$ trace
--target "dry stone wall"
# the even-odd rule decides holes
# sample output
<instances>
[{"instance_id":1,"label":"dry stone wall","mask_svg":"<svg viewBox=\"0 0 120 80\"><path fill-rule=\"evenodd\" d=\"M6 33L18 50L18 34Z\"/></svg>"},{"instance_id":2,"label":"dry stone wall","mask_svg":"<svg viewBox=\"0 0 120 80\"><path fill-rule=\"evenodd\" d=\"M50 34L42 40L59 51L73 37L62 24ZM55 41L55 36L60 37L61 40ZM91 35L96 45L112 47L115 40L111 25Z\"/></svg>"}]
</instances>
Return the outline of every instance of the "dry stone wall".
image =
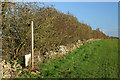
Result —
<instances>
[{"instance_id":1,"label":"dry stone wall","mask_svg":"<svg viewBox=\"0 0 120 80\"><path fill-rule=\"evenodd\" d=\"M102 40L100 39L92 39L94 38L88 40L84 41L86 40L83 41L79 40L75 43L73 44L74 43L70 44L66 45L68 46L61 45L58 47L58 51L56 52L52 51L48 52L47 51L45 57L48 56L49 58L61 55L62 56L63 56L71 51L76 49L77 48L78 48L83 45L87 43L89 43L93 41ZM35 61L35 62L39 62L37 63L44 61L45 60L43 56L42 58L41 55L36 55L35 58L36 56ZM39 54L40 54L40 53L39 52Z\"/></svg>"},{"instance_id":2,"label":"dry stone wall","mask_svg":"<svg viewBox=\"0 0 120 80\"><path fill-rule=\"evenodd\" d=\"M83 41L79 40L75 43L73 44L74 43L70 44L69 44L66 46L62 45L57 48L59 48L57 52L52 51L48 52L45 53L47 54L43 57L42 57L39 55L34 56L35 58L35 62L39 62L37 63L44 61L45 59L45 57L50 58L51 57L55 57L60 55L63 56L70 52L70 51L74 50L82 45L84 45L84 43L90 43L90 42L99 40L101 39L90 39L88 40L83 43ZM2 78L14 78L18 77L18 76L22 71L22 66L19 64L18 63L16 60L12 61L11 63L7 62L4 60L1 62L0 63L2 69L1 70Z\"/></svg>"},{"instance_id":3,"label":"dry stone wall","mask_svg":"<svg viewBox=\"0 0 120 80\"><path fill-rule=\"evenodd\" d=\"M19 64L18 64L16 60L15 60L10 63L4 60L1 62L0 63L2 69L1 70L1 77L4 78L10 78L14 77L14 78L18 76L22 71L22 66Z\"/></svg>"}]
</instances>

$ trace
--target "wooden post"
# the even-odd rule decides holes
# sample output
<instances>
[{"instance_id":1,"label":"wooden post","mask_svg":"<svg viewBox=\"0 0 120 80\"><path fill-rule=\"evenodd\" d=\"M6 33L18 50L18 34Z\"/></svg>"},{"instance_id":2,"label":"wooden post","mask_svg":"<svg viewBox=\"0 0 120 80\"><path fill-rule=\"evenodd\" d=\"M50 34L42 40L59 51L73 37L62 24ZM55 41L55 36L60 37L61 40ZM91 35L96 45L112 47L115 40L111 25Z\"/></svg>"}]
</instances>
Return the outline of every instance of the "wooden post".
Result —
<instances>
[{"instance_id":1,"label":"wooden post","mask_svg":"<svg viewBox=\"0 0 120 80\"><path fill-rule=\"evenodd\" d=\"M32 38L32 55L31 53L32 57L31 55L32 59L31 58L32 65L32 69L34 69L34 42L33 29L33 21L31 21L31 26Z\"/></svg>"}]
</instances>

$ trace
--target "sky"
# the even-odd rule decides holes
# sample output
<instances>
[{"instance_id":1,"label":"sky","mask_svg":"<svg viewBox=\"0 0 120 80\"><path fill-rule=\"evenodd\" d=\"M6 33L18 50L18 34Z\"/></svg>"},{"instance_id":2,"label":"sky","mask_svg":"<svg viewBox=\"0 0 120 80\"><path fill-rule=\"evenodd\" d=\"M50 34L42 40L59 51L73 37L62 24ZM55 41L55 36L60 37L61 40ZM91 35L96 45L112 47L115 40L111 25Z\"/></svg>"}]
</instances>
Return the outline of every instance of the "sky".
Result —
<instances>
[{"instance_id":1,"label":"sky","mask_svg":"<svg viewBox=\"0 0 120 80\"><path fill-rule=\"evenodd\" d=\"M50 2L52 3L48 2L44 4L50 5L54 5L54 9L55 8L60 11L66 14L68 11L78 19L78 21L89 25L95 30L97 28L101 28L99 29L105 33L105 34L109 36L113 36L117 37L118 35L118 3L116 2Z\"/></svg>"},{"instance_id":2,"label":"sky","mask_svg":"<svg viewBox=\"0 0 120 80\"><path fill-rule=\"evenodd\" d=\"M6 1L8 1L21 2L21 1L24 2L22 1L27 2L119 2L120 0L6 0ZM0 1L5 1L3 0Z\"/></svg>"}]
</instances>

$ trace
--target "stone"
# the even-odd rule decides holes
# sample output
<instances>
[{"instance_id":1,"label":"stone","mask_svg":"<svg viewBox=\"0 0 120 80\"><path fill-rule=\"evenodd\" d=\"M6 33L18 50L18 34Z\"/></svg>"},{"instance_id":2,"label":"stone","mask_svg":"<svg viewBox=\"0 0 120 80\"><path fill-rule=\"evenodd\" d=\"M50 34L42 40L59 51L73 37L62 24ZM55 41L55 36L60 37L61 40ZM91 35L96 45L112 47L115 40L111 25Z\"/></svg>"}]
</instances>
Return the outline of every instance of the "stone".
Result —
<instances>
[{"instance_id":1,"label":"stone","mask_svg":"<svg viewBox=\"0 0 120 80\"><path fill-rule=\"evenodd\" d=\"M38 74L32 71L31 74L36 75Z\"/></svg>"},{"instance_id":2,"label":"stone","mask_svg":"<svg viewBox=\"0 0 120 80\"><path fill-rule=\"evenodd\" d=\"M59 53L60 51L63 55L66 54L69 50L65 47L67 46L62 45L58 47L61 47L59 49Z\"/></svg>"},{"instance_id":3,"label":"stone","mask_svg":"<svg viewBox=\"0 0 120 80\"><path fill-rule=\"evenodd\" d=\"M4 65L4 68L8 66L6 65Z\"/></svg>"},{"instance_id":4,"label":"stone","mask_svg":"<svg viewBox=\"0 0 120 80\"><path fill-rule=\"evenodd\" d=\"M14 71L18 70L16 68L12 68L12 71L16 72Z\"/></svg>"},{"instance_id":5,"label":"stone","mask_svg":"<svg viewBox=\"0 0 120 80\"><path fill-rule=\"evenodd\" d=\"M81 40L78 40L78 43L81 43Z\"/></svg>"},{"instance_id":6,"label":"stone","mask_svg":"<svg viewBox=\"0 0 120 80\"><path fill-rule=\"evenodd\" d=\"M26 68L23 69L24 73L26 70L28 73L28 69Z\"/></svg>"},{"instance_id":7,"label":"stone","mask_svg":"<svg viewBox=\"0 0 120 80\"><path fill-rule=\"evenodd\" d=\"M38 74L40 74L42 73L36 70L37 75Z\"/></svg>"},{"instance_id":8,"label":"stone","mask_svg":"<svg viewBox=\"0 0 120 80\"><path fill-rule=\"evenodd\" d=\"M20 64L17 64L17 61L12 61L13 64L9 64L11 63L5 61L4 59L1 63L2 70L1 71L1 77L4 78L11 78L12 77L11 74L12 76L12 71L15 72L15 71L20 69L20 67L22 68L22 66L20 66ZM19 68L15 67L18 65L19 67ZM16 74L17 74L17 73L16 72Z\"/></svg>"},{"instance_id":9,"label":"stone","mask_svg":"<svg viewBox=\"0 0 120 80\"><path fill-rule=\"evenodd\" d=\"M54 54L57 54L57 52L54 52Z\"/></svg>"},{"instance_id":10,"label":"stone","mask_svg":"<svg viewBox=\"0 0 120 80\"><path fill-rule=\"evenodd\" d=\"M17 64L16 67L20 67L20 64Z\"/></svg>"},{"instance_id":11,"label":"stone","mask_svg":"<svg viewBox=\"0 0 120 80\"><path fill-rule=\"evenodd\" d=\"M38 60L41 61L40 56L38 56Z\"/></svg>"},{"instance_id":12,"label":"stone","mask_svg":"<svg viewBox=\"0 0 120 80\"><path fill-rule=\"evenodd\" d=\"M60 51L65 52L65 46L61 45L59 50L62 50Z\"/></svg>"},{"instance_id":13,"label":"stone","mask_svg":"<svg viewBox=\"0 0 120 80\"><path fill-rule=\"evenodd\" d=\"M50 51L50 56L54 55L54 52L52 51Z\"/></svg>"}]
</instances>

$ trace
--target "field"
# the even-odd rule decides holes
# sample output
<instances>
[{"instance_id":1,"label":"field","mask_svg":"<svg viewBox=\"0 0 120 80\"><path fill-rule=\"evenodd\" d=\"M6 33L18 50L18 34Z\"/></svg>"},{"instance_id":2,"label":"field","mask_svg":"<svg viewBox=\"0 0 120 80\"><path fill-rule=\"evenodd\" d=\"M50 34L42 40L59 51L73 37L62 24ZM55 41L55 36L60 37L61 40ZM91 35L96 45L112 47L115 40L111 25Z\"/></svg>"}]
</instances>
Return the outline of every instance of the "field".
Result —
<instances>
[{"instance_id":1,"label":"field","mask_svg":"<svg viewBox=\"0 0 120 80\"><path fill-rule=\"evenodd\" d=\"M82 46L79 48L71 52L65 56L57 59L53 61L43 63L38 65L39 67L39 71L42 72L42 75L36 75L24 74L24 76L28 77L32 77L39 78L37 77L50 78L118 78L118 40L110 40L106 39L106 40L95 41ZM21 76L22 78L22 75Z\"/></svg>"}]
</instances>

